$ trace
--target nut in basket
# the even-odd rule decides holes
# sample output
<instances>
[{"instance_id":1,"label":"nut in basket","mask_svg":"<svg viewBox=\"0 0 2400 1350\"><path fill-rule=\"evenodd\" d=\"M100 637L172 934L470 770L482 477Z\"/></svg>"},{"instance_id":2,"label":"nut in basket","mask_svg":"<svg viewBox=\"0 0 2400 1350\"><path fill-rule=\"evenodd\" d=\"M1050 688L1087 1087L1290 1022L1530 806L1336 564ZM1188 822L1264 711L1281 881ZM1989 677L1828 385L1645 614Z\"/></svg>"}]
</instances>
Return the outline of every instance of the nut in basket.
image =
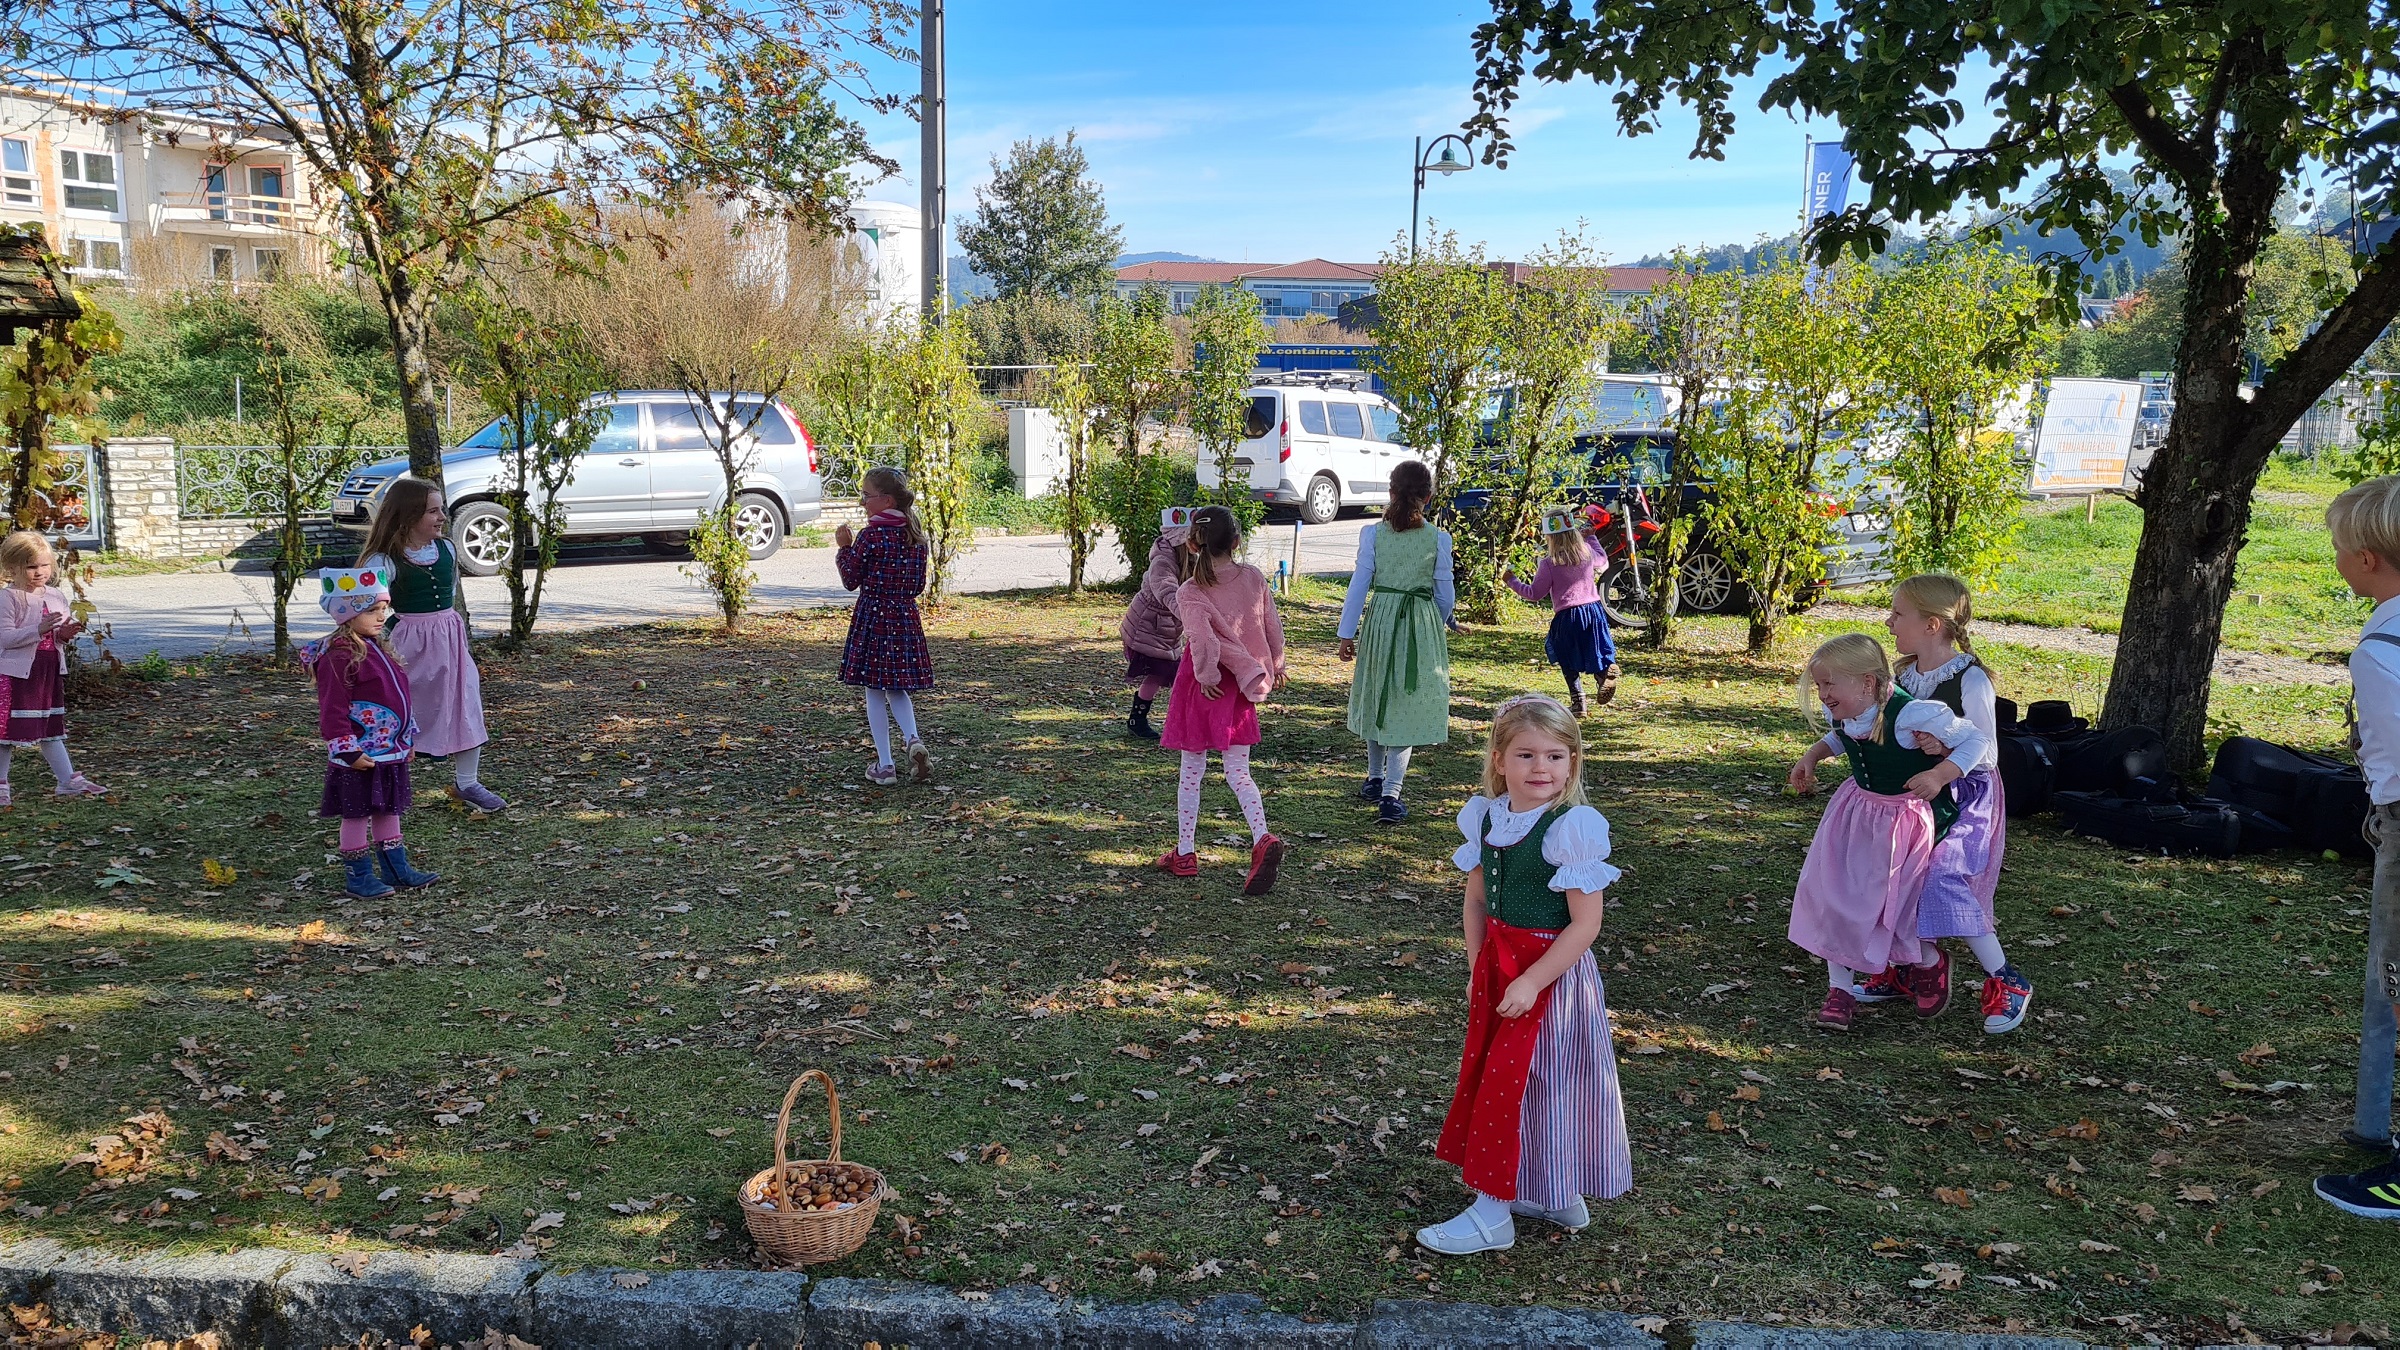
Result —
<instances>
[{"instance_id":1,"label":"nut in basket","mask_svg":"<svg viewBox=\"0 0 2400 1350\"><path fill-rule=\"evenodd\" d=\"M883 1199L896 1197L877 1170L841 1159L841 1104L830 1076L812 1068L793 1080L779 1112L775 1141L775 1166L752 1175L736 1194L748 1230L764 1254L779 1264L809 1264L835 1260L855 1252L872 1232ZM790 1160L787 1149L791 1110L801 1089L812 1077L824 1083L830 1119L829 1159Z\"/></svg>"}]
</instances>

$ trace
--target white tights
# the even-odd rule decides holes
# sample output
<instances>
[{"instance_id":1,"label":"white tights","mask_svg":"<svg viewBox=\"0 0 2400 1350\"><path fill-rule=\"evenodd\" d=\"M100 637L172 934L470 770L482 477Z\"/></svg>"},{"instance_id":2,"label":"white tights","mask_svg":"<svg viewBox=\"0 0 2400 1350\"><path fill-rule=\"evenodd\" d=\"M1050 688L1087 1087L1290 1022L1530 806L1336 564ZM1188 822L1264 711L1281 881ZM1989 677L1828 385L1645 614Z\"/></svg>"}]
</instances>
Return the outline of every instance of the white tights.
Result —
<instances>
[{"instance_id":1,"label":"white tights","mask_svg":"<svg viewBox=\"0 0 2400 1350\"><path fill-rule=\"evenodd\" d=\"M456 752L451 757L455 785L462 790L478 783L480 760L483 746L477 746Z\"/></svg>"},{"instance_id":2,"label":"white tights","mask_svg":"<svg viewBox=\"0 0 2400 1350\"><path fill-rule=\"evenodd\" d=\"M57 785L62 788L73 780L75 773L63 737L45 738L37 743L39 752L50 770ZM0 743L0 785L8 784L13 747Z\"/></svg>"},{"instance_id":3,"label":"white tights","mask_svg":"<svg viewBox=\"0 0 2400 1350\"><path fill-rule=\"evenodd\" d=\"M1208 758L1206 751L1182 750L1178 790L1178 854L1189 855L1195 852L1201 789ZM1221 752L1223 772L1251 829L1254 841L1267 836L1268 828L1262 798L1249 769L1251 746L1234 744Z\"/></svg>"},{"instance_id":4,"label":"white tights","mask_svg":"<svg viewBox=\"0 0 2400 1350\"><path fill-rule=\"evenodd\" d=\"M910 692L869 688L864 691L869 730L878 754L879 764L888 767L894 765L887 715L891 722L896 722L903 738L904 747L920 740Z\"/></svg>"}]
</instances>

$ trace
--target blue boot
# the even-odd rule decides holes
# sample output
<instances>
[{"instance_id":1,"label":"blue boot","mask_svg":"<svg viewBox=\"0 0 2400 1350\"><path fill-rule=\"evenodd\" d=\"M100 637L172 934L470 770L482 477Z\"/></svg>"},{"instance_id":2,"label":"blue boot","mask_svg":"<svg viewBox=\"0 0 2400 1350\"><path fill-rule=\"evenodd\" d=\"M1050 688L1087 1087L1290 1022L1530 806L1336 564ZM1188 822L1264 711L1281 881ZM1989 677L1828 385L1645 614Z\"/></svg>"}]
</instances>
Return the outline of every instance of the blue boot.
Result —
<instances>
[{"instance_id":1,"label":"blue boot","mask_svg":"<svg viewBox=\"0 0 2400 1350\"><path fill-rule=\"evenodd\" d=\"M363 850L354 855L345 855L343 862L345 873L345 892L352 897L360 899L378 899L393 894L393 887L387 884L379 877L374 856L371 852Z\"/></svg>"},{"instance_id":2,"label":"blue boot","mask_svg":"<svg viewBox=\"0 0 2400 1350\"><path fill-rule=\"evenodd\" d=\"M376 845L376 852L384 878L397 888L412 889L426 887L440 880L440 875L412 867L408 860L404 843L396 841Z\"/></svg>"}]
</instances>

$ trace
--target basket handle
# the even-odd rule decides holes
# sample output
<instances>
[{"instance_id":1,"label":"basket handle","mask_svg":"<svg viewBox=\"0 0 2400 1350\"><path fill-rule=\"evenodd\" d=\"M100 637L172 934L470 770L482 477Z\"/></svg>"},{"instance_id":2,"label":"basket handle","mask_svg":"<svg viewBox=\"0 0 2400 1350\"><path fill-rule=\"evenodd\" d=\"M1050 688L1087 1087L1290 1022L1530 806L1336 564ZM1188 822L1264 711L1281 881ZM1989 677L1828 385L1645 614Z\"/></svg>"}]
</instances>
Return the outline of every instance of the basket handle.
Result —
<instances>
[{"instance_id":1,"label":"basket handle","mask_svg":"<svg viewBox=\"0 0 2400 1350\"><path fill-rule=\"evenodd\" d=\"M841 1162L841 1118L838 1094L830 1077L821 1070L809 1069L794 1079L780 1108L775 1136L776 1177L780 1180L788 1175L787 1140L792 1108L803 1086L813 1077L823 1083L827 1097L831 1128L829 1161Z\"/></svg>"}]
</instances>

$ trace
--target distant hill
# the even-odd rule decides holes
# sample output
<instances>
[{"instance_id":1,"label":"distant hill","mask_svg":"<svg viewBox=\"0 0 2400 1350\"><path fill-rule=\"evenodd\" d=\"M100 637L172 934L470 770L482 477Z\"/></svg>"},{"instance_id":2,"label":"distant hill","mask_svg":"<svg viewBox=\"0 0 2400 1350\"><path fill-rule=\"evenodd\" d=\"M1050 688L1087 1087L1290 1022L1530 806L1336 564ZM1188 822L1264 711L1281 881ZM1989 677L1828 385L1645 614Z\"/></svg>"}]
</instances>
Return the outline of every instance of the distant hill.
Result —
<instances>
[{"instance_id":1,"label":"distant hill","mask_svg":"<svg viewBox=\"0 0 2400 1350\"><path fill-rule=\"evenodd\" d=\"M959 253L948 258L949 282L952 296L961 301L989 297L996 293L993 283L975 270L969 257Z\"/></svg>"},{"instance_id":2,"label":"distant hill","mask_svg":"<svg viewBox=\"0 0 2400 1350\"><path fill-rule=\"evenodd\" d=\"M1175 263L1198 263L1217 262L1221 260L1173 251L1154 251L1126 254L1119 257L1114 264L1119 268L1146 263L1166 262Z\"/></svg>"}]
</instances>

